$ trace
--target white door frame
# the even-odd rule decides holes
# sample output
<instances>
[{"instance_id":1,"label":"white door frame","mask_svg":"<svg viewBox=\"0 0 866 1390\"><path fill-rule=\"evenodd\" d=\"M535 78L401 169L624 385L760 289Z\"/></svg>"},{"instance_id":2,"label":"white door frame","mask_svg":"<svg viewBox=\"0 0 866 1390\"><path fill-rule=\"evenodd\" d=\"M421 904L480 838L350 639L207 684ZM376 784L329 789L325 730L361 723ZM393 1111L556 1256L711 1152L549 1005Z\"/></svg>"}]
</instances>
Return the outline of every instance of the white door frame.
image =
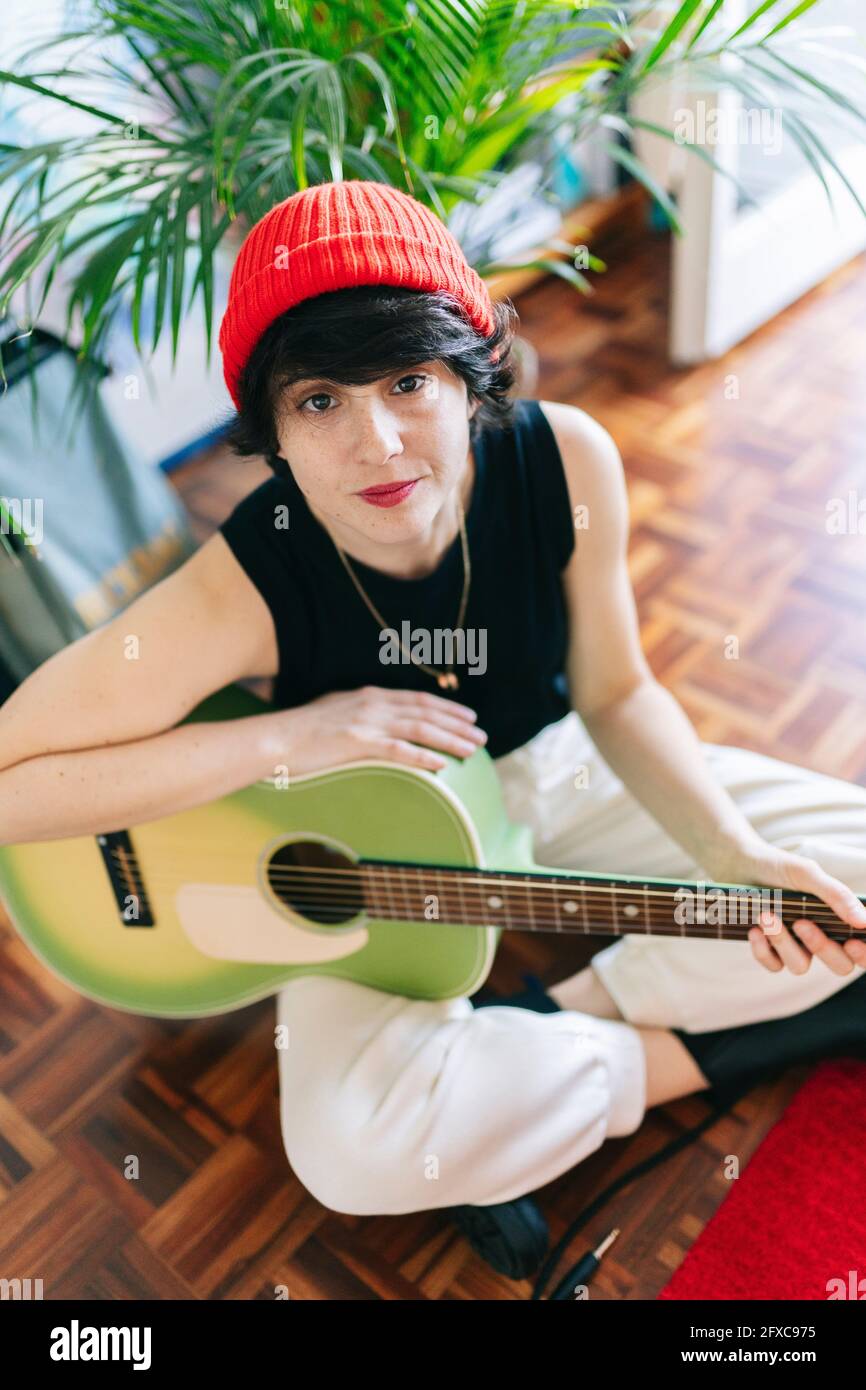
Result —
<instances>
[{"instance_id":1,"label":"white door frame","mask_svg":"<svg viewBox=\"0 0 866 1390\"><path fill-rule=\"evenodd\" d=\"M689 149L646 131L634 130L635 153L676 200L684 233L672 233L668 353L673 364L689 365L720 356L866 247L866 219L839 177L827 167L823 170L834 201L832 207L817 176L800 160L802 171L760 201L759 206L737 209L738 191L735 182ZM671 130L690 115L697 133L708 125L706 113L717 107L728 132L747 128L748 109L735 87L680 88L674 83L658 84L634 98L634 114ZM847 136L845 144L829 145L834 158L866 204L866 144ZM742 146L737 138L716 142L698 140L722 169L737 175ZM726 16L734 25L746 16L745 0L735 0L724 8ZM722 60L722 68L741 62L731 55ZM659 28L670 16L658 12Z\"/></svg>"}]
</instances>

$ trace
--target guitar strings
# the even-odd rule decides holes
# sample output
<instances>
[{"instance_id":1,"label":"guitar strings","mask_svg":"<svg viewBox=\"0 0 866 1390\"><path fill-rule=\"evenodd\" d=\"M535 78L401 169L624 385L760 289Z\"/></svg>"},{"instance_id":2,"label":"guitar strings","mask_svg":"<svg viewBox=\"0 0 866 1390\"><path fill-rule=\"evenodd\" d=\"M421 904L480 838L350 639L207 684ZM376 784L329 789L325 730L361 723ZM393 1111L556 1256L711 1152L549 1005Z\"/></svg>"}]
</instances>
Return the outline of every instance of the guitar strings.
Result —
<instances>
[{"instance_id":1,"label":"guitar strings","mask_svg":"<svg viewBox=\"0 0 866 1390\"><path fill-rule=\"evenodd\" d=\"M668 888L643 888L640 879L621 880L611 873L611 883L597 884L584 881L579 870L567 875L563 869L560 881L547 878L543 868L523 879L517 874L504 874L494 869L486 870L483 877L467 866L405 865L363 859L359 864L346 869L274 864L267 870L270 878L305 873L324 882L343 876L386 874L393 880L407 874L453 874L458 893L466 890L458 885L478 886L478 891L490 890L497 880L504 889L548 889L557 894L574 893L576 885L585 894L597 893L608 895L633 893L642 900L648 896L670 901L677 888L695 892L701 883L706 893L720 888L729 897L735 897L730 885L709 879L693 880ZM824 901L815 895L796 888L784 888L779 885L735 885L741 898L751 893L782 893L784 907L793 901L810 906L808 913L810 920L829 922L845 922ZM136 852L120 847L110 847L109 854L118 861L121 874L138 873ZM148 870L148 881L158 882L160 872ZM854 894L860 902L866 906L866 895ZM219 854L220 865L228 862L229 856Z\"/></svg>"},{"instance_id":2,"label":"guitar strings","mask_svg":"<svg viewBox=\"0 0 866 1390\"><path fill-rule=\"evenodd\" d=\"M589 895L603 895L609 900L616 897L655 898L673 904L677 890L694 891L689 883L669 888L632 887L630 883L616 880L609 884L588 883L577 874L572 878L556 881L533 875L523 879L489 870L489 876L481 877L469 870L464 871L434 866L382 866L366 861L348 869L313 867L302 865L272 865L267 871L269 879L296 880L303 877L308 884L325 885L328 892L341 891L347 878L375 880L376 875L386 879L386 891L408 892L404 882L417 883L423 875L433 877L452 874L457 894L463 896L467 888L477 896L499 886L504 892L533 893L546 889L557 896L574 895L576 890ZM783 894L783 905L793 906L792 898L801 904L813 903L815 910L827 914L827 920L842 920L823 901L797 889L755 885L738 885L738 891L727 892L727 886L708 880L694 880L695 888L702 881L705 891L722 890L733 902L750 901L753 894L763 896L777 891ZM127 854L121 852L122 872L140 873ZM158 871L148 877L159 878Z\"/></svg>"},{"instance_id":3,"label":"guitar strings","mask_svg":"<svg viewBox=\"0 0 866 1390\"><path fill-rule=\"evenodd\" d=\"M703 923L677 924L671 914L652 914L649 919L602 920L595 918L590 909L586 919L577 914L564 918L536 912L530 918L511 911L506 918L493 919L485 904L462 904L454 921L449 917L427 919L414 915L411 906L360 903L355 899L337 899L325 903L318 897L293 896L291 901L280 900L283 906L297 911L314 925L342 925L339 921L330 924L316 922L315 910L325 908L334 913L344 914L346 926L365 916L377 920L421 926L436 924L510 930L549 931L553 934L583 936L665 935L687 938L746 940L748 928L760 923L726 921L721 932L718 926ZM856 929L836 918L833 925L827 924L826 933L830 939L841 942L856 939ZM149 905L153 906L152 898L142 893ZM178 880L171 880L170 887L176 886Z\"/></svg>"},{"instance_id":4,"label":"guitar strings","mask_svg":"<svg viewBox=\"0 0 866 1390\"><path fill-rule=\"evenodd\" d=\"M674 919L670 912L658 912L652 907L649 912L614 925L607 916L605 922L588 922L585 910L573 913L565 923L559 914L531 908L526 920L517 920L513 912L506 913L507 919L491 920L489 904L477 891L471 890L470 901L466 901L466 895L461 895L459 910L467 915L480 915L478 922L463 923L469 926L499 927L515 930L548 929L553 932L577 935L611 935L638 934L648 926L655 927L657 935L679 935L683 937L705 937L721 940L719 927L712 923L689 923L687 932ZM359 902L359 893L348 898L319 892L298 891L297 881L290 900L284 904L296 910L323 908L345 913L349 920L363 913L391 912L394 916L382 918L396 922L417 922L418 926L432 919L416 919L399 915L404 911L411 913L411 903L377 903ZM809 913L809 921L834 925L830 933L832 940L851 941L856 929L834 914L826 917ZM160 874L149 874L150 883L172 887L182 881L176 876L166 878ZM135 874L129 865L128 884L149 902L146 884L135 885ZM733 921L720 923L724 927L747 927L757 924ZM744 935L725 933L741 941ZM306 873L302 866L296 866L296 873ZM610 899L610 891L596 888L595 892L605 892ZM750 900L746 897L737 899L737 903ZM622 929L631 925L630 933ZM343 873L357 870L338 870Z\"/></svg>"}]
</instances>

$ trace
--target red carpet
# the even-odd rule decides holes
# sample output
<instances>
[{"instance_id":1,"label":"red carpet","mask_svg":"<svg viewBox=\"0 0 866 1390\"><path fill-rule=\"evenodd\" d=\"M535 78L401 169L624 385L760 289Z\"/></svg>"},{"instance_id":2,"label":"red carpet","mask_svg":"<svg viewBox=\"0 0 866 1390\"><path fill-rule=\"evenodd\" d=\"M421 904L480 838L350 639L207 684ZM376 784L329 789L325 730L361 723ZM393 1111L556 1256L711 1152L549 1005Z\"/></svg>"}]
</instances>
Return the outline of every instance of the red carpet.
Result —
<instances>
[{"instance_id":1,"label":"red carpet","mask_svg":"<svg viewBox=\"0 0 866 1390\"><path fill-rule=\"evenodd\" d=\"M663 1299L827 1300L833 1297L866 1299L866 1062L842 1057L819 1064L744 1168L721 1205L659 1297ZM845 1291L830 1283L841 1280Z\"/></svg>"}]
</instances>

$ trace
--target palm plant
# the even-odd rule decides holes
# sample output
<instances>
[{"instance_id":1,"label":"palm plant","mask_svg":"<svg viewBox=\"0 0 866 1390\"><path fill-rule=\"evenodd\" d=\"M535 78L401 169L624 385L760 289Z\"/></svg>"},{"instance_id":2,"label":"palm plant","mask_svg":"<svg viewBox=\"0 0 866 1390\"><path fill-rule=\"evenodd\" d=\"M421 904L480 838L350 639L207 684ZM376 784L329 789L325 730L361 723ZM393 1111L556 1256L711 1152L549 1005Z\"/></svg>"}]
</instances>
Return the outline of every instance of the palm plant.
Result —
<instances>
[{"instance_id":1,"label":"palm plant","mask_svg":"<svg viewBox=\"0 0 866 1390\"><path fill-rule=\"evenodd\" d=\"M23 287L34 323L59 270L68 289L67 337L76 324L82 362L97 357L119 305L128 305L136 349L145 356L143 321L148 319L151 352L169 330L174 362L186 312L200 294L210 361L214 315L214 263L218 248L295 190L326 179L365 178L400 185L448 220L460 204L479 204L555 131L577 141L595 130L606 134L609 155L650 190L675 232L682 232L675 204L628 147L630 132L641 127L672 140L674 133L635 116L631 99L653 82L687 78L705 88L730 83L756 106L781 109L786 129L827 189L825 168L845 177L800 108L809 104L863 121L862 107L792 57L802 18L818 0L764 0L735 28L725 21L726 0L683 0L669 5L549 0L162 0L88 0L81 21L25 53L18 71L0 71L5 88L44 96L87 119L87 132L0 148L0 314L8 313L13 294ZM554 272L582 292L590 288L569 243L553 237L529 263ZM479 273L486 276L511 268L469 237L463 248ZM694 154L715 165L711 152L694 145ZM807 35L813 52L824 30ZM838 60L863 61L834 49Z\"/></svg>"}]
</instances>

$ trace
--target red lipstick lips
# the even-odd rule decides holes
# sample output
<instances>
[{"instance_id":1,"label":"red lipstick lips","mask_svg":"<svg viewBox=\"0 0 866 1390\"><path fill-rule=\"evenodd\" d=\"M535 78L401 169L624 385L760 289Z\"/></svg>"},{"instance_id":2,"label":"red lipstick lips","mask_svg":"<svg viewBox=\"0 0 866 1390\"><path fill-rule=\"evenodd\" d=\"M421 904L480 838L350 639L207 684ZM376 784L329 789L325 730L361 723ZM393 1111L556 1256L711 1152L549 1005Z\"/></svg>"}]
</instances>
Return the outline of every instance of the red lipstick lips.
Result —
<instances>
[{"instance_id":1,"label":"red lipstick lips","mask_svg":"<svg viewBox=\"0 0 866 1390\"><path fill-rule=\"evenodd\" d=\"M419 479L414 479L401 482L387 484L367 489L357 494L361 498L372 505L380 507L392 507L398 505L410 495Z\"/></svg>"}]
</instances>

